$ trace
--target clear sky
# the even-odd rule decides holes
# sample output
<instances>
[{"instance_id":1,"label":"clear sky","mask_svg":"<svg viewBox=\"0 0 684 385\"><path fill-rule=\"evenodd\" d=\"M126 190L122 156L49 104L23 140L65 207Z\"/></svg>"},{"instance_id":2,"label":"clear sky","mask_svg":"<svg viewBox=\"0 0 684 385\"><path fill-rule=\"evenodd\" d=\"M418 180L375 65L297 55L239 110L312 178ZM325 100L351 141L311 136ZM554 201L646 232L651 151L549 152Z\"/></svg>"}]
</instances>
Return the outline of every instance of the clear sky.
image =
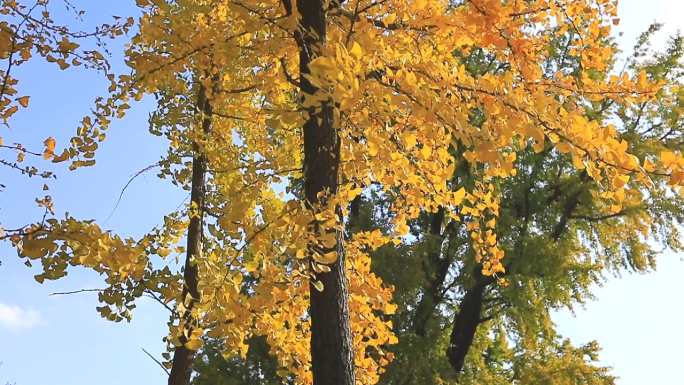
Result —
<instances>
[{"instance_id":1,"label":"clear sky","mask_svg":"<svg viewBox=\"0 0 684 385\"><path fill-rule=\"evenodd\" d=\"M141 351L142 347L157 356L161 353L167 315L155 302L143 300L135 311L133 322L116 324L101 319L95 310L97 299L93 294L53 296L49 293L101 287L97 274L73 269L67 279L40 285L31 278L36 271L25 267L6 244L0 246L0 384L35 385L71 385L166 384L165 375L157 365ZM597 299L574 313L560 312L555 317L561 332L577 343L598 340L603 347L602 362L614 368L613 373L620 377L618 385L681 384L682 347L684 343L684 307L680 296L684 291L684 263L681 255L665 254L660 258L658 272L646 275L630 275L609 279L604 286L595 290ZM107 138L97 155L98 166L73 172L57 168L59 178L51 190L59 211L67 211L78 218L92 218L105 227L124 235L140 235L159 223L163 215L179 206L187 195L156 179L154 172L137 178L128 189L118 208L106 223L120 191L133 174L158 160L165 143L147 133L147 115L153 103L148 99L121 121L114 122ZM62 72L53 67L33 62L18 69L21 94L32 96L29 110L18 112L10 130L0 129L5 142L18 141L32 148L41 148L42 139L52 134L62 145L71 135L76 124L87 111L94 98L106 92L106 86L97 75L80 70ZM666 23L666 32L684 28L684 0L621 0L619 31L625 32L619 41L628 51L636 36L655 20ZM2 168L0 178L7 187L0 195L0 221L7 227L23 224L41 214L31 203L42 185L40 180L29 181ZM107 20L111 14L129 15L135 11L133 0L99 1L79 0L75 4L87 10L86 23L90 25ZM122 69L120 58L114 57L117 68Z\"/></svg>"}]
</instances>

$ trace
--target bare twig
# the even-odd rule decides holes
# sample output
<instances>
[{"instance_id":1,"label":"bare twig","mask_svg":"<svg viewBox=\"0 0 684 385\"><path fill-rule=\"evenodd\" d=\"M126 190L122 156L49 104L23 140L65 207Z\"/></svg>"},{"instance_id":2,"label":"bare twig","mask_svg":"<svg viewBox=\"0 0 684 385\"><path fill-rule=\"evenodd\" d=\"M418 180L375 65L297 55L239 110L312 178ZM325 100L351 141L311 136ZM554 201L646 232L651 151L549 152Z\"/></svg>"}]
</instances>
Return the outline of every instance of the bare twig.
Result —
<instances>
[{"instance_id":1,"label":"bare twig","mask_svg":"<svg viewBox=\"0 0 684 385\"><path fill-rule=\"evenodd\" d=\"M79 290L72 291L66 292L57 292L49 294L49 296L62 295L66 295L82 293L89 292L101 292L105 290L106 289L81 289Z\"/></svg>"},{"instance_id":2,"label":"bare twig","mask_svg":"<svg viewBox=\"0 0 684 385\"><path fill-rule=\"evenodd\" d=\"M103 223L107 223L114 213L118 207L126 190L133 181L136 178L146 172L156 167L160 166L160 162L158 162L144 168L133 175L127 182L122 189L116 202L114 207L108 216Z\"/></svg>"},{"instance_id":3,"label":"bare twig","mask_svg":"<svg viewBox=\"0 0 684 385\"><path fill-rule=\"evenodd\" d=\"M143 348L141 348L142 351L156 363L158 364L167 375L167 376L170 375L169 370L157 359L151 354Z\"/></svg>"}]
</instances>

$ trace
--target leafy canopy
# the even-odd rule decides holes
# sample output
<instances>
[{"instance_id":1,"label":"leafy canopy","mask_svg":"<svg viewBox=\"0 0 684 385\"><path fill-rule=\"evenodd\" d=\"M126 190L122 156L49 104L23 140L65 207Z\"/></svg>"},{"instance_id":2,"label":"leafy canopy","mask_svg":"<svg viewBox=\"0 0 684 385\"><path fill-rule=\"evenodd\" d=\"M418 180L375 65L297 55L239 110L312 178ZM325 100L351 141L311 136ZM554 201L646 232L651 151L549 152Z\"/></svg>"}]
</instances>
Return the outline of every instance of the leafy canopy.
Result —
<instances>
[{"instance_id":1,"label":"leafy canopy","mask_svg":"<svg viewBox=\"0 0 684 385\"><path fill-rule=\"evenodd\" d=\"M397 310L391 302L392 291L371 269L371 252L391 242L400 244L410 238L411 223L427 213L439 213L460 226L470 249L466 262L488 276L515 273L514 258L507 269L506 255L510 248L502 201L512 177L527 174L530 159L551 152L571 178L578 175L592 185L590 208L598 215L615 215L648 198L655 182L675 195L684 181L684 159L678 149L640 151L608 117L591 115L596 103L616 104L628 115L664 92L667 81L642 68L608 76L615 48L606 44L617 13L613 0L504 2L499 0L443 1L349 1L334 5L326 15L328 32L323 54L311 63L309 79L320 91L304 97L299 93L297 29L299 12L278 1L138 0L143 13L126 55L131 74L110 77L110 96L97 100L93 115L84 118L66 153L76 168L93 164L94 151L111 121L124 115L133 102L154 93L159 107L151 119L151 132L169 138L168 154L160 161L160 176L188 189L191 175L189 159L197 150L208 160L206 207L188 207L165 217L164 225L139 239L123 239L86 220L50 218L12 240L23 257L43 263L38 279L63 278L70 266L84 266L103 274L107 287L100 295L102 316L118 321L129 318L136 299L147 293L171 310L168 343L199 349L204 335L222 339L226 355L248 352L247 341L263 335L277 360L280 375L309 384L308 281L324 291L315 276L336 260L334 230L346 227L349 203L363 194L376 194L386 199L385 226L350 232L345 242L357 376L359 383L374 384L394 356L386 348L398 341L387 318ZM302 126L307 112L331 101L334 106L334 124L341 141L340 189L314 208L302 199ZM191 299L182 297L184 283L173 261L184 249L180 246L189 218L202 212L213 218L206 223L201 257L194 261L198 269L200 298L192 308L192 320L180 319ZM563 49L575 64L572 69L546 60L559 36L568 36ZM200 88L212 107L212 131L202 131L203 113L197 103ZM472 71L473 64L463 60L479 52L492 63L485 72ZM455 177L464 165L475 170L470 179ZM519 285L512 275L496 291ZM314 250L314 271L309 271L309 250ZM558 345L555 356L571 349ZM312 223L327 231L311 232Z\"/></svg>"}]
</instances>

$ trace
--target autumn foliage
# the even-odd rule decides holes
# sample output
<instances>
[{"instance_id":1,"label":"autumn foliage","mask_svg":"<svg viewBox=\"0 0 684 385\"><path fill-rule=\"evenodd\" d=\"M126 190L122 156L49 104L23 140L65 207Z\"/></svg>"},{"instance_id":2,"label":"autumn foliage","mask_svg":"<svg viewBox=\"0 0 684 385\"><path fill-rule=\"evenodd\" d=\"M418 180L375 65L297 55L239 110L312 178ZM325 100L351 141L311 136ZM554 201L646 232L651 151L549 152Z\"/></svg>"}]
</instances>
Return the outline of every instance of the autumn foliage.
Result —
<instances>
[{"instance_id":1,"label":"autumn foliage","mask_svg":"<svg viewBox=\"0 0 684 385\"><path fill-rule=\"evenodd\" d=\"M150 119L150 133L168 138L168 150L159 163L159 175L193 194L189 205L164 217L164 224L139 239L124 239L87 220L47 217L41 222L7 234L22 258L43 264L36 280L63 278L74 265L101 272L107 287L99 295L101 316L114 321L130 319L136 299L148 294L170 310L168 350L196 352L208 338L218 342L224 357L247 356L250 341L263 337L277 363L277 376L297 384L324 383L312 376L310 300L328 288L322 283L339 262L348 285L348 297L337 298L348 307L356 384L375 384L401 351L402 314L424 308L426 315L412 314L412 337L427 338L438 305L450 291L445 279L458 266L463 292L485 296L495 292L510 300L534 265L570 266L564 257L592 254L583 243L569 234L596 234L599 245L619 248L625 238L637 234L646 242L674 220L662 218L675 211L646 209L653 197L672 202L684 183L684 158L676 145L637 132L644 111L652 112L643 121L658 120L657 104L665 101L677 112L682 99L676 81L646 65L635 64L620 72L615 70L616 50L610 39L612 26L618 23L615 0L327 1L137 0L143 16L104 27L98 33L112 38L133 30L125 55L131 74L105 74L111 86L62 151L48 137L42 156L55 162L68 161L73 169L95 164L96 150L110 124L146 95L155 95L157 108ZM75 65L106 66L96 51L80 51L76 39L89 37L56 27L38 30L34 25L52 25L48 15L33 19L27 7L5 0L0 11L20 20L0 24L0 58L11 67L38 55L64 69ZM432 304L409 303L380 277L394 278L389 252L434 262L438 280L420 284L421 299L433 295ZM306 156L335 151L334 187L310 194L312 177ZM0 114L7 122L15 111L30 104L6 69L0 102ZM472 344L497 345L503 358L512 360L501 320L488 343L484 332L472 330L463 358ZM549 361L582 367L581 351L552 338L556 348L542 352ZM307 149L306 127L329 128L336 148ZM442 245L457 234L465 250L439 270ZM515 264L523 257L519 242L540 242L537 249L547 252L525 265ZM300 27L313 8L323 16L325 35ZM571 225L622 219L612 225L621 236ZM526 349L522 373L539 373L543 368ZM414 247L439 240L436 257ZM358 208L361 202L376 204L365 213L374 220L363 222ZM561 183L587 186L575 195L564 193ZM531 209L529 194L547 202ZM442 354L456 355L452 337L450 350L441 345ZM194 222L199 244L188 239ZM8 146L20 155L27 152L20 144ZM566 270L554 276L561 282L573 272ZM559 295L552 304L571 302ZM188 258L182 270L174 260ZM20 169L18 164L1 160L4 165ZM410 285L397 280L398 291ZM478 322L487 307L475 313Z\"/></svg>"}]
</instances>

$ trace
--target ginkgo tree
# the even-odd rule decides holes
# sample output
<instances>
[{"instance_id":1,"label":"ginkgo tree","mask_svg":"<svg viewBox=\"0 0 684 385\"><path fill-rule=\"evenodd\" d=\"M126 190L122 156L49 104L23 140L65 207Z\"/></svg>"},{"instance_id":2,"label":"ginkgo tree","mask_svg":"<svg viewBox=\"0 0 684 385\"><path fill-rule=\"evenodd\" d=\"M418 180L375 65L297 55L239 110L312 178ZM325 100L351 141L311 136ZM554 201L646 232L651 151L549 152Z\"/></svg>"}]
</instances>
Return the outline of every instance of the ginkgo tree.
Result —
<instances>
[{"instance_id":1,"label":"ginkgo tree","mask_svg":"<svg viewBox=\"0 0 684 385\"><path fill-rule=\"evenodd\" d=\"M205 335L223 339L227 355L245 351L248 338L264 335L280 367L278 373L302 384L373 384L392 358L385 346L397 342L385 317L395 311L390 290L371 270L371 252L390 242L401 243L409 234L409 223L428 213L465 226L478 274L495 282L506 272L504 245L496 235L503 181L517 174L516 153L528 147L539 154L551 147L596 186L598 207L614 214L644 195L643 190L631 186L649 186L655 173L677 190L682 182L684 160L676 150L641 159L609 121L590 118L583 102L613 101L627 109L653 99L666 82L640 71L599 77L610 68L613 49L603 44L616 20L616 4L613 0L511 2L496 0L445 1L401 0L364 1L138 0L143 13L125 56L132 73L111 78L110 96L98 99L92 116L84 118L66 153L75 168L89 165L109 123L125 114L133 102L154 93L160 101L152 132L167 135L171 143L159 174L192 191L190 206L165 218L165 225L136 240L121 238L86 220L51 218L25 236L13 239L22 257L41 260L44 269L37 279L63 278L69 265L82 265L104 275L107 286L100 295L102 315L115 321L130 317L136 298L150 294L171 311L169 341L174 354L170 384L187 383L190 359ZM386 228L345 232L345 226L354 221L350 205L361 195L372 191L390 199ZM542 68L554 35L548 30L579 36L566 42L567 52L579 63L571 74L563 67ZM474 75L461 58L481 49L502 69ZM477 168L476 179L466 185L452 176L464 163ZM184 254L187 259L182 275L175 269L171 255ZM188 229L187 248L179 246Z\"/></svg>"}]
</instances>

